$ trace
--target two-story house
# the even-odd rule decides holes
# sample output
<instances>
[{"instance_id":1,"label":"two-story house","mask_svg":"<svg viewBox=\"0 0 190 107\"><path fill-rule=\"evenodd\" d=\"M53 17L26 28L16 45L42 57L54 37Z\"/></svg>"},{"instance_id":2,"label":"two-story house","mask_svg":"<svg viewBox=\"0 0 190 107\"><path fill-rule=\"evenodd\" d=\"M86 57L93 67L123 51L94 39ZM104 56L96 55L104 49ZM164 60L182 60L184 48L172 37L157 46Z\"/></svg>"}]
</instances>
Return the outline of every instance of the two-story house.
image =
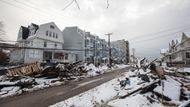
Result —
<instances>
[{"instance_id":1,"label":"two-story house","mask_svg":"<svg viewBox=\"0 0 190 107\"><path fill-rule=\"evenodd\" d=\"M42 62L74 62L75 60L75 54L72 53L68 51L63 50L64 40L62 32L57 26L54 22L49 22L51 23L48 23L40 25L33 24L33 23L27 27L21 26L19 31L16 45L19 47L23 47L21 48L15 49L15 50L11 52L10 61L12 63L23 63Z\"/></svg>"},{"instance_id":2,"label":"two-story house","mask_svg":"<svg viewBox=\"0 0 190 107\"><path fill-rule=\"evenodd\" d=\"M187 37L185 33L182 33L182 35L180 43L179 43L177 39L176 41L176 43L173 39L171 43L169 43L169 52L164 55L164 57L162 57L162 60L165 62L169 63L173 65L179 65L190 66L190 37Z\"/></svg>"}]
</instances>

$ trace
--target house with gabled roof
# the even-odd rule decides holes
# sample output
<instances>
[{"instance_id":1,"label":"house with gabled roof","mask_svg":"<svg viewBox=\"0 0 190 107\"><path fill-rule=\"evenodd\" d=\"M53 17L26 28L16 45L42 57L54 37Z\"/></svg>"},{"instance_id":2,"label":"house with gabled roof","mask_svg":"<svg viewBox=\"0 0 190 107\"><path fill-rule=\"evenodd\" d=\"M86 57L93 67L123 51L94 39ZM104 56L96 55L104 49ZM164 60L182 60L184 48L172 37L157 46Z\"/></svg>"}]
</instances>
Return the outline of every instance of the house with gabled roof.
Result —
<instances>
[{"instance_id":1,"label":"house with gabled roof","mask_svg":"<svg viewBox=\"0 0 190 107\"><path fill-rule=\"evenodd\" d=\"M20 27L17 39L17 43L15 44L20 48L12 50L10 57L10 63L23 63L42 62L53 62L51 63L58 62L68 63L71 62L75 62L75 54L69 51L63 50L64 40L62 32L57 26L54 22L49 22L51 23L47 23L39 25L32 23L27 27L22 26Z\"/></svg>"},{"instance_id":2,"label":"house with gabled roof","mask_svg":"<svg viewBox=\"0 0 190 107\"><path fill-rule=\"evenodd\" d=\"M177 39L175 42L173 39L171 43L169 43L169 50L167 54L166 52L166 55L162 58L163 60L164 61L171 64L172 65L179 65L186 66L190 66L190 37L189 37L184 33L182 33L180 44Z\"/></svg>"}]
</instances>

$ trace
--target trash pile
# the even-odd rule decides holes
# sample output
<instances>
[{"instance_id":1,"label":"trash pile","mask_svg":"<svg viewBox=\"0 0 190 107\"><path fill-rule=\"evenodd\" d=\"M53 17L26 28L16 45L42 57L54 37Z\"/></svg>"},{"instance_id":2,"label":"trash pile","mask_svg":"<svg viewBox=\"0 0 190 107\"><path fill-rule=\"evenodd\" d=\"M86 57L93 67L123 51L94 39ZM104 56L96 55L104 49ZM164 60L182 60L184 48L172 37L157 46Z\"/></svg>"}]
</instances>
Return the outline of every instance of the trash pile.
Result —
<instances>
[{"instance_id":1,"label":"trash pile","mask_svg":"<svg viewBox=\"0 0 190 107\"><path fill-rule=\"evenodd\" d=\"M189 107L190 105L190 75L187 75L185 72L181 73L182 72L175 69L174 68L174 72L172 69L166 67L162 70L164 70L164 75L162 78L157 75L149 69L144 69L140 68L138 69L134 68L127 72L112 80L92 89L86 92L80 94L61 102L60 102L50 106L53 107L66 107L75 106L90 107L99 106L104 107L102 106L121 107L166 107L170 106L175 107L179 106L182 107Z\"/></svg>"},{"instance_id":2,"label":"trash pile","mask_svg":"<svg viewBox=\"0 0 190 107\"><path fill-rule=\"evenodd\" d=\"M142 97L144 101L146 98L147 102L145 103L139 104L139 105L134 102L135 103L137 107L144 106L149 106L153 104L160 104L159 107L170 106L174 107L183 105L183 107L189 107L190 105L190 100L189 102L190 96L190 75L185 75L181 74L177 71L164 70L165 72L164 78L162 79L161 79L157 76L153 75L150 70L147 70L145 73L143 69L139 69L141 70L130 71L128 76L129 80L133 81L134 79L139 81L136 83L136 87L133 83L133 85L126 85L125 89L122 92L121 90L117 100L114 100L110 101L108 105L115 107L120 107L118 105L123 101L127 101L122 103L125 103L126 105L124 106L119 105L122 107L126 107L127 104L129 106L131 105L132 107L130 100L135 98ZM134 78L138 78L141 80L136 79ZM139 99L134 99L137 100Z\"/></svg>"},{"instance_id":3,"label":"trash pile","mask_svg":"<svg viewBox=\"0 0 190 107\"><path fill-rule=\"evenodd\" d=\"M16 95L26 92L29 92L45 88L64 84L71 80L79 80L87 77L99 75L108 71L110 71L106 66L96 67L92 64L85 64L80 61L77 62L68 64L63 64L45 65L37 63L25 64L9 68L9 69L4 70L4 75L0 76L0 98ZM116 67L119 68L121 67Z\"/></svg>"}]
</instances>

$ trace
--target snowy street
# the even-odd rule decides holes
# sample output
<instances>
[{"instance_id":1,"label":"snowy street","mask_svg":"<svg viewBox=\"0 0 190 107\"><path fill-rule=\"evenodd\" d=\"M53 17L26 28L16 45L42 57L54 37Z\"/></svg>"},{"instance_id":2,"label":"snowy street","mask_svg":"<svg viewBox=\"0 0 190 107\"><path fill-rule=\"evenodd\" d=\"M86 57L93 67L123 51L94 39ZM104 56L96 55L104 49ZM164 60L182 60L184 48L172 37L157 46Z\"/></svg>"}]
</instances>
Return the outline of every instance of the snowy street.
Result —
<instances>
[{"instance_id":1,"label":"snowy street","mask_svg":"<svg viewBox=\"0 0 190 107\"><path fill-rule=\"evenodd\" d=\"M54 87L48 88L30 93L25 93L21 95L15 96L9 98L1 99L0 102L1 107L46 107L48 106L64 100L79 94L93 88L114 78L129 70L129 66L128 68L124 68L119 70L117 70L100 75L93 77L86 78L80 81L73 82L69 82L65 85Z\"/></svg>"},{"instance_id":2,"label":"snowy street","mask_svg":"<svg viewBox=\"0 0 190 107\"><path fill-rule=\"evenodd\" d=\"M189 107L189 102L188 100L190 95L189 86L189 76L181 77L173 75L170 74L166 75L164 80L161 80L161 84L160 82L159 84L158 79L151 78L152 74L148 74L149 70L145 71L141 70L143 69L133 71L132 69L125 73L101 85L90 90L68 99L50 106L51 107L96 107L94 106L101 107L178 107L176 106L185 107ZM123 88L121 88L121 83L118 81L125 80L126 76L131 81ZM147 75L148 80L143 77L140 77L143 75ZM166 71L169 72L173 72L175 71L169 70ZM181 71L176 71L179 72Z\"/></svg>"}]
</instances>

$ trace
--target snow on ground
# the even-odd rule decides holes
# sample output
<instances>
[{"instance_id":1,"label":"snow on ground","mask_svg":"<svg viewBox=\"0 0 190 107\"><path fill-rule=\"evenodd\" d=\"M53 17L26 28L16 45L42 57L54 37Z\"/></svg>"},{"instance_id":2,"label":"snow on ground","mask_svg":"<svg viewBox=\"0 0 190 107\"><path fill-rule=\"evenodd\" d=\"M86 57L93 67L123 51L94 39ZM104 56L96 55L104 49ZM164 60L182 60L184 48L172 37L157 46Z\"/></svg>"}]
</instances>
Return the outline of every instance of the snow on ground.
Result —
<instances>
[{"instance_id":1,"label":"snow on ground","mask_svg":"<svg viewBox=\"0 0 190 107\"><path fill-rule=\"evenodd\" d=\"M117 99L112 101L108 103L109 106L114 107L165 107L161 104L156 102L157 103L150 103L147 99L145 95L137 94L138 95L131 96L124 99Z\"/></svg>"},{"instance_id":2,"label":"snow on ground","mask_svg":"<svg viewBox=\"0 0 190 107\"><path fill-rule=\"evenodd\" d=\"M190 73L190 68L184 67L186 68L180 68L176 71L181 72L186 72Z\"/></svg>"},{"instance_id":3,"label":"snow on ground","mask_svg":"<svg viewBox=\"0 0 190 107\"><path fill-rule=\"evenodd\" d=\"M167 106L162 104L158 96L153 92L156 92L162 94L162 88L161 86L157 84L153 91L148 92L143 94L137 93L134 94L123 99L118 98L124 95L137 89L140 87L147 85L153 82L153 79L149 78L151 82L146 82L142 80L142 79L138 77L139 74L148 75L150 76L152 74L146 74L151 70L147 70L145 73L141 68L139 71L135 70L136 71L130 71L124 74L123 74L116 78L108 82L94 88L90 90L70 98L64 101L55 104L50 106L51 107L94 107L98 106L125 107L168 107L168 104ZM179 100L181 92L181 83L178 82L175 77L171 76L166 76L166 79L161 81L164 83L164 88L163 95L171 99L170 103L172 103L178 105L183 104L181 103L185 102L184 100L180 101ZM126 76L130 80L130 84L127 84L124 89L120 87L119 81L124 80L125 80ZM153 102L148 98L152 98L154 100Z\"/></svg>"},{"instance_id":4,"label":"snow on ground","mask_svg":"<svg viewBox=\"0 0 190 107\"><path fill-rule=\"evenodd\" d=\"M99 86L88 91L78 95L71 98L68 98L70 99L64 101L51 106L52 107L72 107L70 106L77 107L94 107L95 105L99 105L103 103L112 98L118 94L118 90L117 92L114 88L115 87L118 85L114 83L118 80L117 79L113 79L115 80L112 80L106 83Z\"/></svg>"},{"instance_id":5,"label":"snow on ground","mask_svg":"<svg viewBox=\"0 0 190 107\"><path fill-rule=\"evenodd\" d=\"M22 88L22 90L20 86L11 86L5 87L0 89L0 98L11 96L20 94L24 92L30 92L41 89L53 86L61 85L64 84L64 81L59 81L59 79L57 78L53 79L37 78L22 78L21 80L13 81L15 82L6 81L0 82L0 85L14 85L20 82L31 82L31 81L35 82L35 85L33 85L30 87Z\"/></svg>"},{"instance_id":6,"label":"snow on ground","mask_svg":"<svg viewBox=\"0 0 190 107\"><path fill-rule=\"evenodd\" d=\"M85 68L88 72L87 73L87 77L97 76L98 75L108 72L110 72L117 69L121 69L129 66L130 65L119 64L121 65L116 64L113 68L112 66L112 69L110 69L106 66L108 65L104 65L97 67L96 67L92 64L86 65L88 64L85 64Z\"/></svg>"},{"instance_id":7,"label":"snow on ground","mask_svg":"<svg viewBox=\"0 0 190 107\"><path fill-rule=\"evenodd\" d=\"M22 89L21 91L19 86L13 86L11 87L5 87L1 89L1 91L2 95L0 97L4 97L11 96L15 95L20 94L22 93ZM4 93L4 94L3 95L3 93Z\"/></svg>"},{"instance_id":8,"label":"snow on ground","mask_svg":"<svg viewBox=\"0 0 190 107\"><path fill-rule=\"evenodd\" d=\"M117 78L114 79L101 85L90 90L73 97L70 98L66 100L55 104L50 106L51 107L85 107L92 107L99 106L105 103L115 97L117 97L124 94L124 93L126 94L129 90L133 90L137 88L138 86L137 84L140 82L142 82L142 80L137 77L131 77L130 80L130 86L128 83L124 89L120 88L120 86L119 81L123 80L127 77L129 77L128 73L124 73L126 74L123 74ZM135 75L135 72L130 71L131 76L132 75ZM144 85L145 84L141 84L140 86ZM146 84L148 83L144 83Z\"/></svg>"},{"instance_id":9,"label":"snow on ground","mask_svg":"<svg viewBox=\"0 0 190 107\"><path fill-rule=\"evenodd\" d=\"M163 82L164 89L163 92L164 95L173 100L178 101L180 97L181 84L178 82L172 79L171 77L167 76L166 75L166 80L161 81ZM158 86L153 90L156 92L162 94L162 86Z\"/></svg>"},{"instance_id":10,"label":"snow on ground","mask_svg":"<svg viewBox=\"0 0 190 107\"><path fill-rule=\"evenodd\" d=\"M24 82L31 83L31 82L35 83L35 84L29 87L22 88L18 86L12 86L1 88L0 89L0 98L7 97L7 96L11 96L23 93L24 92L31 92L36 90L43 89L49 87L61 85L65 84L65 82L64 81L60 81L60 78L55 78L51 79L41 78L23 77L22 79L14 81L10 81L5 75L1 76L0 77L0 86L3 85L14 85L18 83L19 82ZM85 69L88 71L86 77L89 77L99 75L107 72L114 71L112 70L108 70L108 67L105 65L97 67L96 67L92 64L88 64L90 65L85 65ZM119 69L127 67L129 65L117 65L112 69ZM79 77L75 77L77 81ZM81 85L83 85L82 83Z\"/></svg>"}]
</instances>

